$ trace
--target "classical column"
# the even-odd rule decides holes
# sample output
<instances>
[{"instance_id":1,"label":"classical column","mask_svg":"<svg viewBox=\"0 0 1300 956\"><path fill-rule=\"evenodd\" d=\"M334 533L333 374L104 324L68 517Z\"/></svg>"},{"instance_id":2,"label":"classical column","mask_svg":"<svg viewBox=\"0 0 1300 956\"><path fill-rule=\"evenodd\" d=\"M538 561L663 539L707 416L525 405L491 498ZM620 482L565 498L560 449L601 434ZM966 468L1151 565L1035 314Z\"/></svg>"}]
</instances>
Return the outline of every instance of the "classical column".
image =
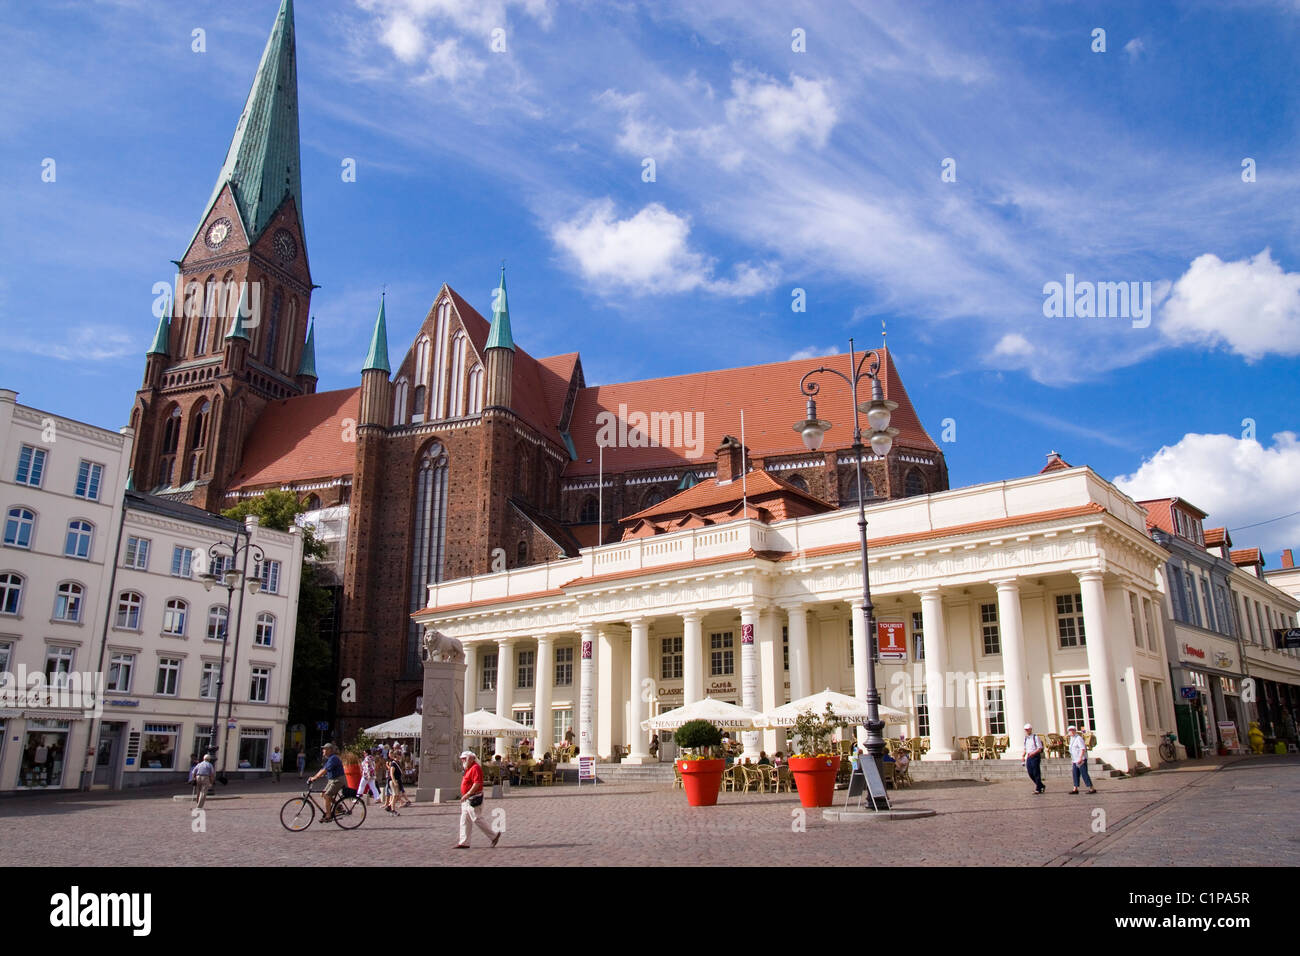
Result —
<instances>
[{"instance_id":1,"label":"classical column","mask_svg":"<svg viewBox=\"0 0 1300 956\"><path fill-rule=\"evenodd\" d=\"M598 650L596 659L598 704L596 711L596 729L597 751L600 757L607 759L611 758L614 746L622 744L624 698L622 693L624 664L621 631L608 623L598 628Z\"/></svg>"},{"instance_id":2,"label":"classical column","mask_svg":"<svg viewBox=\"0 0 1300 956\"><path fill-rule=\"evenodd\" d=\"M865 608L861 600L853 600L852 605L852 636L854 687L853 696L866 702L871 660L871 644L867 632ZM856 729L857 742L865 744L867 733L865 727L858 725Z\"/></svg>"},{"instance_id":3,"label":"classical column","mask_svg":"<svg viewBox=\"0 0 1300 956\"><path fill-rule=\"evenodd\" d=\"M784 672L780 634L780 623L777 608L767 607L760 609L756 636L759 670L759 710L767 712L784 703ZM771 757L776 751L777 730L768 729L761 733L761 747Z\"/></svg>"},{"instance_id":4,"label":"classical column","mask_svg":"<svg viewBox=\"0 0 1300 956\"><path fill-rule=\"evenodd\" d=\"M649 752L649 733L640 726L649 716L649 697L653 696L653 680L650 676L649 633L649 620L643 616L629 619L631 634L630 702L632 727L628 728L628 739L630 750L627 763L638 764L653 762Z\"/></svg>"},{"instance_id":5,"label":"classical column","mask_svg":"<svg viewBox=\"0 0 1300 956\"><path fill-rule=\"evenodd\" d=\"M1014 578L993 581L997 589L998 615L1004 678L1004 714L1010 745L1002 755L1003 759L1020 760L1023 756L1024 723L1032 721L1027 708L1027 684L1023 625L1018 581Z\"/></svg>"},{"instance_id":6,"label":"classical column","mask_svg":"<svg viewBox=\"0 0 1300 956\"><path fill-rule=\"evenodd\" d=\"M477 645L472 643L464 644L466 670L464 680L464 708L466 713L471 713L479 709L478 704L478 670Z\"/></svg>"},{"instance_id":7,"label":"classical column","mask_svg":"<svg viewBox=\"0 0 1300 956\"><path fill-rule=\"evenodd\" d=\"M540 760L544 754L553 748L552 714L553 674L553 649L552 640L549 635L539 635L537 641L535 676L535 705L534 709L535 743L535 758Z\"/></svg>"},{"instance_id":8,"label":"classical column","mask_svg":"<svg viewBox=\"0 0 1300 956\"><path fill-rule=\"evenodd\" d=\"M1103 574L1099 570L1076 572L1080 583L1083 608L1085 638L1096 727L1097 750L1125 751L1127 747L1121 742L1118 697L1114 655L1110 643L1107 622L1107 607Z\"/></svg>"},{"instance_id":9,"label":"classical column","mask_svg":"<svg viewBox=\"0 0 1300 956\"><path fill-rule=\"evenodd\" d=\"M809 654L806 605L801 603L786 605L788 617L788 634L790 665L791 699L797 700L812 694L811 669Z\"/></svg>"},{"instance_id":10,"label":"classical column","mask_svg":"<svg viewBox=\"0 0 1300 956\"><path fill-rule=\"evenodd\" d=\"M496 690L496 716L512 717L510 705L511 701L509 691L513 677L513 639L498 639L497 675ZM495 741L495 753L506 757L508 750L508 738L498 737Z\"/></svg>"},{"instance_id":11,"label":"classical column","mask_svg":"<svg viewBox=\"0 0 1300 956\"><path fill-rule=\"evenodd\" d=\"M596 627L584 624L580 632L580 669L579 724L578 732L579 744L579 756L590 757L596 755L595 720L594 710L596 702L594 648L597 635Z\"/></svg>"},{"instance_id":12,"label":"classical column","mask_svg":"<svg viewBox=\"0 0 1300 956\"><path fill-rule=\"evenodd\" d=\"M755 711L761 711L759 661L755 642L758 617L758 608L754 604L741 608L741 660L742 706ZM743 745L742 761L745 757L752 757L755 763L759 758L760 742L761 734L757 731L746 731L741 734Z\"/></svg>"},{"instance_id":13,"label":"classical column","mask_svg":"<svg viewBox=\"0 0 1300 956\"><path fill-rule=\"evenodd\" d=\"M954 729L945 683L949 677L947 640L942 597L938 587L919 591L922 604L926 684L926 699L929 718L931 747L925 758L932 760L952 760L954 753L953 733Z\"/></svg>"},{"instance_id":14,"label":"classical column","mask_svg":"<svg viewBox=\"0 0 1300 956\"><path fill-rule=\"evenodd\" d=\"M688 705L704 698L702 630L703 613L697 610L688 610L681 614L684 625L683 654L683 703Z\"/></svg>"}]
</instances>

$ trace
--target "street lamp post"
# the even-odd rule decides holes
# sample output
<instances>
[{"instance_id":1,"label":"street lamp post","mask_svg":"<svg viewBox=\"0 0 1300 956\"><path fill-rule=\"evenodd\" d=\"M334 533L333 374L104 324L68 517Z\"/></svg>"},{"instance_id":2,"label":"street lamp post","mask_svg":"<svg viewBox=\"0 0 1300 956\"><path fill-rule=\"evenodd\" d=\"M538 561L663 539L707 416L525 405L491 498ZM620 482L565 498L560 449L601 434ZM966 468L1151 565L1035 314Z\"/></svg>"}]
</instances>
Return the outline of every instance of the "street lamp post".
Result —
<instances>
[{"instance_id":1,"label":"street lamp post","mask_svg":"<svg viewBox=\"0 0 1300 956\"><path fill-rule=\"evenodd\" d=\"M878 660L878 643L875 632L874 609L870 594L863 480L864 447L858 412L866 415L870 431L868 440L874 454L883 459L887 457L898 429L890 426L891 413L898 407L896 402L885 400L878 375L880 363L880 355L868 349L858 360L851 337L850 342L850 376L825 366L810 371L803 376L800 383L801 394L807 397L807 418L792 427L801 434L807 449L815 452L821 447L826 431L832 427L830 422L818 418L815 398L821 387L811 378L822 373L831 373L849 384L853 409L854 432L852 448L855 454L863 592L863 607L870 658L867 669L867 751L880 770L885 747L882 732L884 724L879 715L880 697L876 681L876 664ZM858 384L865 379L871 382L872 400L858 404Z\"/></svg>"},{"instance_id":2,"label":"street lamp post","mask_svg":"<svg viewBox=\"0 0 1300 956\"><path fill-rule=\"evenodd\" d=\"M221 633L222 646L214 705L214 714L209 748L215 765L219 755L221 760L221 771L224 783L225 759L229 735L229 725L221 746L217 746L218 723L220 718L220 706L224 685L225 651L228 638L234 591L239 590L241 595L238 612L235 612L235 645L231 660L232 677L236 665L244 602L242 582L246 583L249 593L255 594L260 590L261 578L255 576L246 580L250 554L255 554L258 562L264 561L266 555L259 546L250 543L247 531L236 531L231 544L215 543L207 550L207 569L198 577L208 591L219 584L227 590L226 618ZM233 681L227 709L227 726L233 709L233 690ZM219 577L213 571L219 559L223 562L223 572ZM242 568L236 570L235 565L242 555ZM229 565L225 565L226 550L230 550ZM241 536L246 540L242 547L239 542Z\"/></svg>"}]
</instances>

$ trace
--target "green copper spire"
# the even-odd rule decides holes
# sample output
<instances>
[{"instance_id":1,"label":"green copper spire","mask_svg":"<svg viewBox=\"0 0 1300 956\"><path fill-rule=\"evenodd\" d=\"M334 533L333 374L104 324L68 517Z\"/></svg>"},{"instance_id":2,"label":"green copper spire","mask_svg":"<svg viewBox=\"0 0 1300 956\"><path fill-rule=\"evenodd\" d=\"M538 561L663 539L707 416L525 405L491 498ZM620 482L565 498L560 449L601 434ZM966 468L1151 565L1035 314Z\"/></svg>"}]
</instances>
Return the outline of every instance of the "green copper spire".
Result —
<instances>
[{"instance_id":1,"label":"green copper spire","mask_svg":"<svg viewBox=\"0 0 1300 956\"><path fill-rule=\"evenodd\" d=\"M302 354L298 376L309 376L313 378L318 378L315 366L314 333L314 317L311 323Z\"/></svg>"},{"instance_id":2,"label":"green copper spire","mask_svg":"<svg viewBox=\"0 0 1300 956\"><path fill-rule=\"evenodd\" d=\"M133 469L129 469L126 483L125 490L130 491L137 491L134 480L134 473Z\"/></svg>"},{"instance_id":3,"label":"green copper spire","mask_svg":"<svg viewBox=\"0 0 1300 956\"><path fill-rule=\"evenodd\" d=\"M196 229L195 237L224 186L230 184L250 245L261 235L286 195L292 196L297 206L301 233L301 194L294 17L292 0L282 0L277 18L263 54L248 97L212 194Z\"/></svg>"},{"instance_id":4,"label":"green copper spire","mask_svg":"<svg viewBox=\"0 0 1300 956\"><path fill-rule=\"evenodd\" d=\"M250 337L244 327L242 317L242 308L237 308L231 323L230 328L225 337L228 341L230 339L241 338L247 341L251 341Z\"/></svg>"},{"instance_id":5,"label":"green copper spire","mask_svg":"<svg viewBox=\"0 0 1300 956\"><path fill-rule=\"evenodd\" d=\"M486 344L485 349L500 348L514 350L509 316L503 264L501 271L499 287L496 294L493 306L491 328Z\"/></svg>"},{"instance_id":6,"label":"green copper spire","mask_svg":"<svg viewBox=\"0 0 1300 956\"><path fill-rule=\"evenodd\" d=\"M146 355L152 355L156 354L165 356L169 355L168 340L169 342L169 312L163 314L160 318L153 343Z\"/></svg>"},{"instance_id":7,"label":"green copper spire","mask_svg":"<svg viewBox=\"0 0 1300 956\"><path fill-rule=\"evenodd\" d=\"M388 356L386 326L385 303L381 295L381 305L375 326L367 359L362 371L380 370L387 374L391 374Z\"/></svg>"}]
</instances>

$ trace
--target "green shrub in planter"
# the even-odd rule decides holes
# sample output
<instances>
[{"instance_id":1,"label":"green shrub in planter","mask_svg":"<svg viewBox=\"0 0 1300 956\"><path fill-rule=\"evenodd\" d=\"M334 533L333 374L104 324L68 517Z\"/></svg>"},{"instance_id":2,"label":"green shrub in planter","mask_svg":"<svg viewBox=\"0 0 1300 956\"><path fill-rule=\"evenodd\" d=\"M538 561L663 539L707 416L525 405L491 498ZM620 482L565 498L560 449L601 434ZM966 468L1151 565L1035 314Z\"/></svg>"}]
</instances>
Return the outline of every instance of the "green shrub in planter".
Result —
<instances>
[{"instance_id":1,"label":"green shrub in planter","mask_svg":"<svg viewBox=\"0 0 1300 956\"><path fill-rule=\"evenodd\" d=\"M708 759L712 748L720 745L722 734L717 727L705 720L688 721L676 730L674 738L679 748L683 751L681 759L688 760Z\"/></svg>"}]
</instances>

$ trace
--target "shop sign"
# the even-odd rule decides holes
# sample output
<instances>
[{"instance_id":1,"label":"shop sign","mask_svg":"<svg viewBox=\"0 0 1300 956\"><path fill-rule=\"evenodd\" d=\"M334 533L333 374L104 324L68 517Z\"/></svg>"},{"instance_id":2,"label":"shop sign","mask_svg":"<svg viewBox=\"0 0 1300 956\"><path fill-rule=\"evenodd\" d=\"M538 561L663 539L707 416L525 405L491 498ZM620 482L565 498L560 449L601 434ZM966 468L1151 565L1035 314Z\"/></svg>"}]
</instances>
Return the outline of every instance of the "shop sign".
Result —
<instances>
[{"instance_id":1,"label":"shop sign","mask_svg":"<svg viewBox=\"0 0 1300 956\"><path fill-rule=\"evenodd\" d=\"M1274 631L1277 647L1281 649L1300 648L1300 628L1286 628L1284 629L1277 629Z\"/></svg>"},{"instance_id":2,"label":"shop sign","mask_svg":"<svg viewBox=\"0 0 1300 956\"><path fill-rule=\"evenodd\" d=\"M138 700L118 699L108 700L107 703L112 706L133 707L138 707L140 703Z\"/></svg>"},{"instance_id":3,"label":"shop sign","mask_svg":"<svg viewBox=\"0 0 1300 956\"><path fill-rule=\"evenodd\" d=\"M661 685L657 689L657 695L662 698L683 697L683 689L679 687L665 687Z\"/></svg>"},{"instance_id":4,"label":"shop sign","mask_svg":"<svg viewBox=\"0 0 1300 956\"><path fill-rule=\"evenodd\" d=\"M1193 687L1180 687L1180 695L1183 699L1190 700L1194 700L1197 698L1198 694L1197 688Z\"/></svg>"},{"instance_id":5,"label":"shop sign","mask_svg":"<svg viewBox=\"0 0 1300 956\"><path fill-rule=\"evenodd\" d=\"M1185 641L1180 645L1181 659L1190 662L1200 662L1207 666L1222 670L1230 670L1235 669L1236 663L1234 655L1215 645L1199 646Z\"/></svg>"},{"instance_id":6,"label":"shop sign","mask_svg":"<svg viewBox=\"0 0 1300 956\"><path fill-rule=\"evenodd\" d=\"M1240 749L1240 743L1238 733L1238 729L1235 722L1227 721L1219 721L1217 725L1220 741L1229 752L1234 752Z\"/></svg>"},{"instance_id":7,"label":"shop sign","mask_svg":"<svg viewBox=\"0 0 1300 956\"><path fill-rule=\"evenodd\" d=\"M904 622L880 621L877 626L878 655L881 660L907 660L907 652Z\"/></svg>"}]
</instances>

